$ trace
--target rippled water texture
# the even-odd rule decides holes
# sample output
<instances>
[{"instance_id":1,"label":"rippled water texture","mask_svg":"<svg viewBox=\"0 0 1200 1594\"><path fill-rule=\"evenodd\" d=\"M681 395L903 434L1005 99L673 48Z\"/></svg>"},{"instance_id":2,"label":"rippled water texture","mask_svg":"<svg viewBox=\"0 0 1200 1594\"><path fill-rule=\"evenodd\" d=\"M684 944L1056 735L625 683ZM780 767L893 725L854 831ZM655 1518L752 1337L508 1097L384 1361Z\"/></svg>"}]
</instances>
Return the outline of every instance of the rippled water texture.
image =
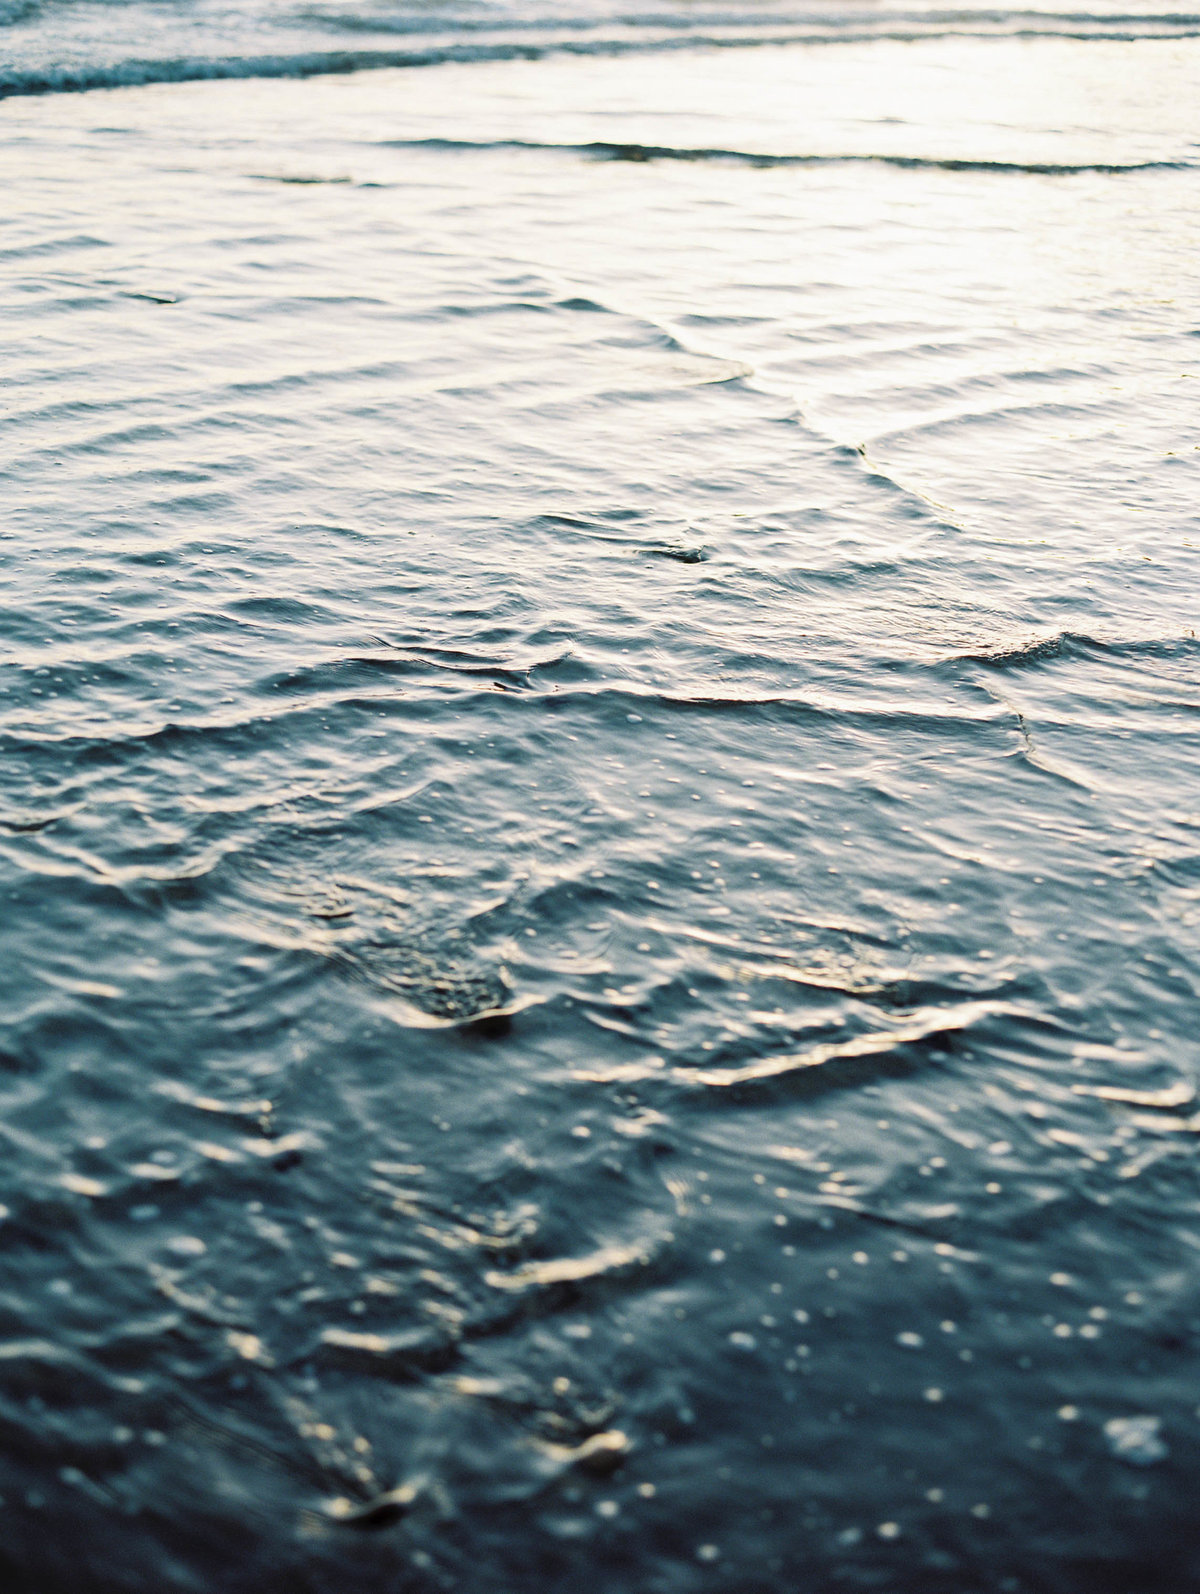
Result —
<instances>
[{"instance_id":1,"label":"rippled water texture","mask_svg":"<svg viewBox=\"0 0 1200 1594\"><path fill-rule=\"evenodd\" d=\"M294 83L197 83L8 102L3 108L4 477L0 1033L0 1566L14 1594L669 1591L1186 1594L1200 1585L1196 1082L1200 653L1196 638L1197 44L950 39L441 67Z\"/></svg>"}]
</instances>

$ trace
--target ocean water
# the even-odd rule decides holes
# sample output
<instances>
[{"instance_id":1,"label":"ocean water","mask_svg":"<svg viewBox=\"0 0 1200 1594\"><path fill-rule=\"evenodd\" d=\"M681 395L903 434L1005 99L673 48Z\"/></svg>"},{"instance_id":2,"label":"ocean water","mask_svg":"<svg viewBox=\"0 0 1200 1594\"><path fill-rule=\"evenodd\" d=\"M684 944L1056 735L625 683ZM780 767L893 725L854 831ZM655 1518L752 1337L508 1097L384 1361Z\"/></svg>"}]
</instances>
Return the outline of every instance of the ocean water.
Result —
<instances>
[{"instance_id":1,"label":"ocean water","mask_svg":"<svg viewBox=\"0 0 1200 1594\"><path fill-rule=\"evenodd\" d=\"M0 1586L14 1594L827 1594L1190 1594L1200 1583L1198 943L1200 939L1200 449L1200 18L1183 12L664 6L652 16L580 7L139 4L10 5L0 50L3 515L0 519Z\"/></svg>"}]
</instances>

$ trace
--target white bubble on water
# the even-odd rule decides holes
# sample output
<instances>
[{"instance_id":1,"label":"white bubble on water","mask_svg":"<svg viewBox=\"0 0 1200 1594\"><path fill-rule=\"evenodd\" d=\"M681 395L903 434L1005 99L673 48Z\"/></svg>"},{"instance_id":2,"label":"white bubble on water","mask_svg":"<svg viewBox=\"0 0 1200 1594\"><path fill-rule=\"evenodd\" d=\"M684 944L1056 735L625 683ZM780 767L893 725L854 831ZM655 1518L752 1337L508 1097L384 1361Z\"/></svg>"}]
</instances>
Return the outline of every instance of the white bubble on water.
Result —
<instances>
[{"instance_id":1,"label":"white bubble on water","mask_svg":"<svg viewBox=\"0 0 1200 1594\"><path fill-rule=\"evenodd\" d=\"M1137 1466L1151 1465L1165 1458L1170 1452L1160 1435L1161 1419L1152 1415L1139 1415L1130 1417L1109 1419L1102 1427L1111 1453L1118 1459Z\"/></svg>"},{"instance_id":2,"label":"white bubble on water","mask_svg":"<svg viewBox=\"0 0 1200 1594\"><path fill-rule=\"evenodd\" d=\"M204 1254L207 1249L205 1242L198 1237L181 1235L173 1237L167 1241L167 1248L176 1254L183 1256L196 1256Z\"/></svg>"}]
</instances>

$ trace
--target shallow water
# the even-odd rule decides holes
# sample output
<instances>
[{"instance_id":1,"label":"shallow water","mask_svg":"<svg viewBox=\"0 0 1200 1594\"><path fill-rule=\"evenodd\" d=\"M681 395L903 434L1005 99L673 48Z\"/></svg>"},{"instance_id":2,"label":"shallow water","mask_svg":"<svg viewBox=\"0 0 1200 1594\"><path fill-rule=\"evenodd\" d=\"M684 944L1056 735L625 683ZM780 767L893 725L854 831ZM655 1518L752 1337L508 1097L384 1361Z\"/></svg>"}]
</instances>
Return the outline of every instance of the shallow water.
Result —
<instances>
[{"instance_id":1,"label":"shallow water","mask_svg":"<svg viewBox=\"0 0 1200 1594\"><path fill-rule=\"evenodd\" d=\"M1196 1132L1200 644L1196 643L1197 45L1189 40L936 39L461 65L295 81L173 84L5 104L3 666L0 881L3 896L0 1563L18 1591L313 1590L1192 1590L1200 1575Z\"/></svg>"}]
</instances>

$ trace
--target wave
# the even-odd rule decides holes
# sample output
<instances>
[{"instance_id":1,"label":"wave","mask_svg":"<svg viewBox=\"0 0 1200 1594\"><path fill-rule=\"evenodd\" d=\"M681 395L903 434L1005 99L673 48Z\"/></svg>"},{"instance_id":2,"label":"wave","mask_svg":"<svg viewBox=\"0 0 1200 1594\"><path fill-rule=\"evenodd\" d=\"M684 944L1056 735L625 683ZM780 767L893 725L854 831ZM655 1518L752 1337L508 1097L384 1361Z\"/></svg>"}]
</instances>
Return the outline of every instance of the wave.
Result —
<instances>
[{"instance_id":1,"label":"wave","mask_svg":"<svg viewBox=\"0 0 1200 1594\"><path fill-rule=\"evenodd\" d=\"M673 1066L665 1075L655 1062L619 1064L615 1067L575 1069L571 1077L583 1081L610 1083L667 1079L690 1090L720 1091L734 1089L743 1094L748 1088L783 1089L794 1097L853 1089L912 1071L931 1044L956 1045L962 1036L995 1019L1026 1021L1030 1015L1011 1002L987 999L924 1007L893 1026L811 1046L804 1051L769 1055L723 1067Z\"/></svg>"},{"instance_id":2,"label":"wave","mask_svg":"<svg viewBox=\"0 0 1200 1594\"><path fill-rule=\"evenodd\" d=\"M1114 174L1161 170L1190 169L1200 164L1197 160L1153 160L1134 162L1080 162L1070 163L1009 161L955 157L932 157L873 152L771 153L722 148L693 148L599 141L571 144L521 140L478 141L431 138L406 141L390 141L388 147L454 151L523 150L568 153L605 160L635 162L669 161L692 162L727 162L761 168L855 164L876 164L906 169L1058 175L1089 173Z\"/></svg>"},{"instance_id":3,"label":"wave","mask_svg":"<svg viewBox=\"0 0 1200 1594\"><path fill-rule=\"evenodd\" d=\"M1196 650L1196 639L1190 635L1120 640L1111 640L1081 632L1064 631L999 643L992 647L955 652L946 662L979 664L995 668L1005 668L1067 657L1170 658Z\"/></svg>"},{"instance_id":4,"label":"wave","mask_svg":"<svg viewBox=\"0 0 1200 1594\"><path fill-rule=\"evenodd\" d=\"M425 43L352 49L319 47L243 53L217 51L106 59L11 59L0 64L0 99L174 82L252 78L301 78L384 69L410 69L456 63L538 60L552 55L617 56L677 50L807 45L815 47L878 42L911 43L941 39L1038 38L1119 42L1200 37L1200 14L1101 17L1090 13L953 13L907 18L894 14L875 20L830 18L769 28L682 25L661 20L624 19L620 27L579 29L555 19L552 27L526 23L507 31L490 25L485 33L462 35L467 30L442 20L423 34ZM922 162L904 157L836 156L757 156L735 152L657 152L646 146L648 154L623 158L729 158L776 164L845 159L881 159L897 165L986 166L993 163ZM321 25L343 32L360 28L345 18L321 17ZM1126 170L1098 164L1077 168L1013 166L1019 170ZM395 27L371 25L364 18L361 29L385 38ZM4 13L9 20L33 14L21 5ZM420 30L405 28L408 38Z\"/></svg>"}]
</instances>

